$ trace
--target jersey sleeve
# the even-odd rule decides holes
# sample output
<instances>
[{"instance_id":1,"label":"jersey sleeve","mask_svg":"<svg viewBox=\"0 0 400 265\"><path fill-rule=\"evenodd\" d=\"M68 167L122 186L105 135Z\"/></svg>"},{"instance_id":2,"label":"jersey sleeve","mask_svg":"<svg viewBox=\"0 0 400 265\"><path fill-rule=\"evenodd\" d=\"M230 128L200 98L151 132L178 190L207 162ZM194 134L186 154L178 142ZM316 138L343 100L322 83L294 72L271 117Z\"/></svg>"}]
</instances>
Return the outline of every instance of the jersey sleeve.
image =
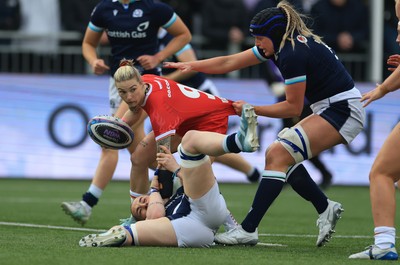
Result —
<instances>
[{"instance_id":1,"label":"jersey sleeve","mask_svg":"<svg viewBox=\"0 0 400 265\"><path fill-rule=\"evenodd\" d=\"M103 10L104 9L102 3L103 2L99 2L93 10L91 14L91 16L88 27L92 30L97 32L101 32L103 31L105 27L104 23L104 19L102 18Z\"/></svg>"},{"instance_id":2,"label":"jersey sleeve","mask_svg":"<svg viewBox=\"0 0 400 265\"><path fill-rule=\"evenodd\" d=\"M175 22L177 18L177 14L174 11L172 7L166 4L160 2L154 5L154 13L158 14L157 17L158 23L165 29L169 27Z\"/></svg>"},{"instance_id":3,"label":"jersey sleeve","mask_svg":"<svg viewBox=\"0 0 400 265\"><path fill-rule=\"evenodd\" d=\"M308 60L307 58L308 54L308 51L304 49L309 49L307 45L296 43L294 50L290 43L289 47L284 47L287 49L279 55L282 57L279 60L279 69L284 79L285 84L288 85L306 81L306 72Z\"/></svg>"},{"instance_id":4,"label":"jersey sleeve","mask_svg":"<svg viewBox=\"0 0 400 265\"><path fill-rule=\"evenodd\" d=\"M256 46L255 45L252 49L253 53L257 58L260 62L265 62L269 59L271 58L266 57L261 48L260 48Z\"/></svg>"}]
</instances>

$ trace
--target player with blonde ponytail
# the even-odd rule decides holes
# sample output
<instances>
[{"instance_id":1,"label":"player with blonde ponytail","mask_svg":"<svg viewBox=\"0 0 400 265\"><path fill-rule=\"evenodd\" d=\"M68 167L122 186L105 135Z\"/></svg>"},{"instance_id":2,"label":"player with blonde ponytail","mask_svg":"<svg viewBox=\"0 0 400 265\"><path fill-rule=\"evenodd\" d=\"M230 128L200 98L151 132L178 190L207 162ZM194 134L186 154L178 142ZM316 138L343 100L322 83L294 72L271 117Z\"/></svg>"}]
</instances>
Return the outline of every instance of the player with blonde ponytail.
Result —
<instances>
[{"instance_id":1,"label":"player with blonde ponytail","mask_svg":"<svg viewBox=\"0 0 400 265\"><path fill-rule=\"evenodd\" d=\"M183 63L164 63L164 67L177 68L184 72L192 70L212 74L221 74L251 66L272 60L281 72L285 83L285 100L271 105L254 106L255 113L260 116L275 118L293 118L301 115L305 97L311 105L313 113L290 128L286 128L279 132L276 140L266 149L265 166L260 183L249 212L241 225L228 232L216 235L215 242L225 244L256 244L258 240L257 228L266 212L280 193L285 182L288 182L299 195L312 203L319 215L317 222L319 232L316 243L318 247L323 246L330 240L343 209L340 203L329 200L312 179L302 162L341 143L348 144L361 132L364 126L365 112L360 102L361 94L355 85L353 80L331 48L309 29L303 21L303 15L299 13L286 1L281 1L277 6L262 10L253 17L249 29L255 40L254 47L236 54ZM236 101L233 105L237 113L241 111L245 101Z\"/></svg>"}]
</instances>

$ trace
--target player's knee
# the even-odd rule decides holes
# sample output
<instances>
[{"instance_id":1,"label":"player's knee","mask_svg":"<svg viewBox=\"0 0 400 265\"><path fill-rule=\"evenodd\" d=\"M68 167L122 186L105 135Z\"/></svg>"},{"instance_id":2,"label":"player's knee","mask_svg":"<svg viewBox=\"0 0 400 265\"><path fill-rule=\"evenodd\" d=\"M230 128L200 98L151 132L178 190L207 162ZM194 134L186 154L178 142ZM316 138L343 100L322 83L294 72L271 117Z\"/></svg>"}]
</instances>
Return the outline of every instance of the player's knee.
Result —
<instances>
[{"instance_id":1,"label":"player's knee","mask_svg":"<svg viewBox=\"0 0 400 265\"><path fill-rule=\"evenodd\" d=\"M270 145L266 151L266 164L271 168L283 168L293 163L293 159L292 158L287 152L285 148L278 142L274 142L274 143Z\"/></svg>"},{"instance_id":2,"label":"player's knee","mask_svg":"<svg viewBox=\"0 0 400 265\"><path fill-rule=\"evenodd\" d=\"M276 141L280 143L294 159L295 163L299 163L312 157L312 155L309 140L307 135L303 129L300 125L293 127L289 128L285 128L278 134L278 138Z\"/></svg>"},{"instance_id":3,"label":"player's knee","mask_svg":"<svg viewBox=\"0 0 400 265\"><path fill-rule=\"evenodd\" d=\"M195 151L192 147L195 140L196 142L196 136L198 133L198 132L194 130L189 130L191 131L186 132L183 138L182 137L181 145L185 151L186 150L187 152L194 153Z\"/></svg>"},{"instance_id":4,"label":"player's knee","mask_svg":"<svg viewBox=\"0 0 400 265\"><path fill-rule=\"evenodd\" d=\"M137 149L136 151L132 153L130 157L132 166L136 167L141 165L145 165L146 166L151 163L150 161L146 161L145 158L146 156L139 151Z\"/></svg>"}]
</instances>

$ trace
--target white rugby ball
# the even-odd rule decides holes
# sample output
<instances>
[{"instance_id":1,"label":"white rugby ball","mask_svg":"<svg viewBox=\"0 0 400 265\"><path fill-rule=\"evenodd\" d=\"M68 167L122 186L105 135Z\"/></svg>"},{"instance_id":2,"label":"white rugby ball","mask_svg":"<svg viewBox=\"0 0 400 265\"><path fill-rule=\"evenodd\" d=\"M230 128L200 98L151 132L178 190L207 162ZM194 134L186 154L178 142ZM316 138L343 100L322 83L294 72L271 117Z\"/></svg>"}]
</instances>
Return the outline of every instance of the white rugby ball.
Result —
<instances>
[{"instance_id":1,"label":"white rugby ball","mask_svg":"<svg viewBox=\"0 0 400 265\"><path fill-rule=\"evenodd\" d=\"M92 140L101 146L105 148L114 149L123 149L129 146L132 142L134 138L134 134L132 130L127 123L118 118L106 115L100 115L92 118L88 123L87 127L87 131Z\"/></svg>"}]
</instances>

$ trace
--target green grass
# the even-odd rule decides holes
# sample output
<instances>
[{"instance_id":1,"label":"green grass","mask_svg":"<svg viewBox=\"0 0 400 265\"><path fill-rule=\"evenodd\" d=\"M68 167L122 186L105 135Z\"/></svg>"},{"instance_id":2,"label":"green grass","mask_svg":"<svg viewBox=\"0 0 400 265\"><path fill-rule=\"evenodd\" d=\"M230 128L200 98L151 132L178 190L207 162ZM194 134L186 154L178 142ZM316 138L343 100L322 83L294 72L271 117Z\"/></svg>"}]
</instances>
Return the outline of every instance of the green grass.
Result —
<instances>
[{"instance_id":1,"label":"green grass","mask_svg":"<svg viewBox=\"0 0 400 265\"><path fill-rule=\"evenodd\" d=\"M318 230L315 224L317 215L311 204L303 200L289 187L285 188L264 218L259 227L260 242L267 244L251 247L232 246L228 247L218 246L207 249L189 249L150 247L116 248L80 248L78 244L79 238L91 232L62 229L64 228L83 228L63 213L60 207L62 201L77 201L89 185L89 181L63 181L12 179L0 179L0 265L23 264L86 264L161 264L166 265L175 264L272 264L365 264L371 261L355 261L346 259L351 253L360 251L373 242L373 224L371 216L368 187L332 187L326 192L330 198L341 202L346 210L336 228L337 232L332 240L327 246L320 248L314 247ZM89 229L107 229L117 223L119 218L129 217L129 183L114 181L108 186L99 203L94 209L91 220L83 227ZM251 204L257 185L251 184L220 184L221 190L226 198L228 206L239 222L243 219ZM62 227L58 229L51 227L34 227L5 225L11 223L19 223Z\"/></svg>"}]
</instances>

